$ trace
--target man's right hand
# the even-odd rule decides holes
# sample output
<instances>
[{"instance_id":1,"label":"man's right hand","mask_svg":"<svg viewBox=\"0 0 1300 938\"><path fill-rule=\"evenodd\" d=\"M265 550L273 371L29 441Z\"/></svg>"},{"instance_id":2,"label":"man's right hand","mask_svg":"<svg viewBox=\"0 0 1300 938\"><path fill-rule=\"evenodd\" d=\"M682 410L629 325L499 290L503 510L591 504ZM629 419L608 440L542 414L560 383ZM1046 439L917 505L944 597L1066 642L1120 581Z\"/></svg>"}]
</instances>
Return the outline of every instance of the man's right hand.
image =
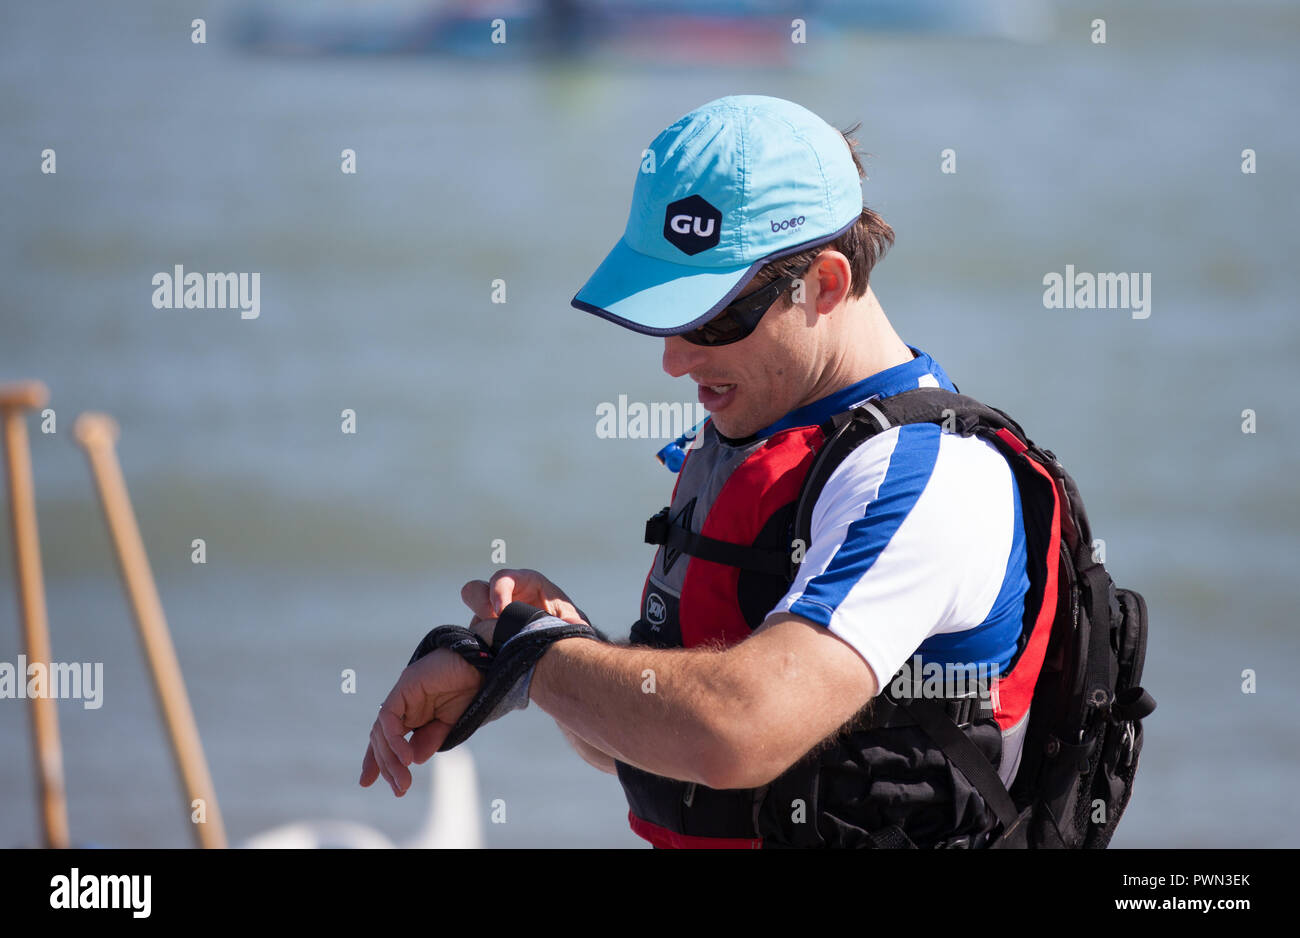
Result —
<instances>
[{"instance_id":1,"label":"man's right hand","mask_svg":"<svg viewBox=\"0 0 1300 938\"><path fill-rule=\"evenodd\" d=\"M466 583L461 590L462 599L475 616L469 627L490 643L492 629L502 610L512 602L518 601L533 606L567 622L590 624L564 592L538 571L527 569L504 569L496 572L489 581L473 580Z\"/></svg>"}]
</instances>

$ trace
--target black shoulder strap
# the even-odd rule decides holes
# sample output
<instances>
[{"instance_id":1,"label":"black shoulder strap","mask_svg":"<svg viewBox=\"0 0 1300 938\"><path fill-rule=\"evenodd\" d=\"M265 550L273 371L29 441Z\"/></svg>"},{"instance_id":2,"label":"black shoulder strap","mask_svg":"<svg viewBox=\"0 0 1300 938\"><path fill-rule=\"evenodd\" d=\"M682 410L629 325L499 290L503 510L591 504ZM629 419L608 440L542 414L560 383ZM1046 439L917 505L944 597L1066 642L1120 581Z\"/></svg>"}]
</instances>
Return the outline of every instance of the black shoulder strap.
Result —
<instances>
[{"instance_id":1,"label":"black shoulder strap","mask_svg":"<svg viewBox=\"0 0 1300 938\"><path fill-rule=\"evenodd\" d=\"M913 389L887 398L871 402L895 425L922 423L936 423L955 433L966 436L973 434L981 422L994 428L1007 428L1027 443L1023 431L1017 423L1005 413L968 396L935 387Z\"/></svg>"},{"instance_id":2,"label":"black shoulder strap","mask_svg":"<svg viewBox=\"0 0 1300 938\"><path fill-rule=\"evenodd\" d=\"M934 423L951 432L968 437L978 432L994 433L999 429L1009 429L1020 441L1030 445L1021 427L1006 414L965 395L935 387L914 389L889 397L865 401L851 410L834 415L821 428L826 439L806 477L795 512L794 526L795 550L790 558L789 575L792 582L797 573L797 557L801 558L811 542L811 521L813 509L830 476L848 455L869 439L896 426L923 423Z\"/></svg>"}]
</instances>

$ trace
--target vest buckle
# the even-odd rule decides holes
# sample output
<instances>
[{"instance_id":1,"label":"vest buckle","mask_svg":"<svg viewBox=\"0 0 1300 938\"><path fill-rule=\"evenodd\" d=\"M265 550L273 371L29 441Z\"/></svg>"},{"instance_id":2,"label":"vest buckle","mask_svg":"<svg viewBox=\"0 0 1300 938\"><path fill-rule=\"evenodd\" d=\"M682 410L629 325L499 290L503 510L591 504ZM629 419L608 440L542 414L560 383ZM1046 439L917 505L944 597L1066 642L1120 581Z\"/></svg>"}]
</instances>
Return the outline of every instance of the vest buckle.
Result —
<instances>
[{"instance_id":1,"label":"vest buckle","mask_svg":"<svg viewBox=\"0 0 1300 938\"><path fill-rule=\"evenodd\" d=\"M645 543L653 545L661 545L666 544L670 525L669 516L670 506L666 506L646 521L644 539Z\"/></svg>"}]
</instances>

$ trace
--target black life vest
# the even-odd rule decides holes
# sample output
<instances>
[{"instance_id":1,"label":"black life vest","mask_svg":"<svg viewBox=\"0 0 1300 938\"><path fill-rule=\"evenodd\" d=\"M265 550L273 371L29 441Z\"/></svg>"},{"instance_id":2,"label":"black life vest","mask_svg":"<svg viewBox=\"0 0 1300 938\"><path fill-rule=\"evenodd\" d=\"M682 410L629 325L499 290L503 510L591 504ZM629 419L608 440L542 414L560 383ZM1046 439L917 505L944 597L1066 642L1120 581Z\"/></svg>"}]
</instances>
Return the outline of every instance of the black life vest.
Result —
<instances>
[{"instance_id":1,"label":"black life vest","mask_svg":"<svg viewBox=\"0 0 1300 938\"><path fill-rule=\"evenodd\" d=\"M1155 706L1139 687L1120 705L1115 702L1116 674L1067 657L1080 615L1079 570L1089 566L1081 553L1073 557L1063 542L1088 534L1081 506L1062 502L1076 492L1051 454L1032 445L1012 419L967 397L937 388L923 388L868 402L816 426L791 427L746 445L720 445L709 423L700 449L688 453L669 506L647 522L646 542L660 545L644 588L640 618L631 631L632 644L687 648L707 643L735 644L756 629L794 580L797 560L811 540L811 509L832 471L854 448L891 426L929 422L965 436L978 435L993 444L1009 462L1020 493L1025 530L1029 585L1017 649L990 708L973 695L940 699L899 699L891 682L850 724L761 789L718 790L657 775L617 762L633 831L660 847L981 847L1071 840L1069 833L1046 834L1039 787L1046 754L1078 742L1084 766L1103 743L1074 730L1094 713L1069 709L1083 688L1057 695L1037 726L1030 720L1026 756L1010 796L998 776L1004 733L1023 728L1051 645L1054 656L1047 669L1056 683L1070 666L1100 687L1091 700L1103 718L1130 717L1124 743L1109 744L1114 760L1135 758L1141 743L1140 718ZM1123 790L1111 826L1128 798ZM1145 606L1140 629L1144 651ZM1070 793L1070 811L1080 797Z\"/></svg>"}]
</instances>

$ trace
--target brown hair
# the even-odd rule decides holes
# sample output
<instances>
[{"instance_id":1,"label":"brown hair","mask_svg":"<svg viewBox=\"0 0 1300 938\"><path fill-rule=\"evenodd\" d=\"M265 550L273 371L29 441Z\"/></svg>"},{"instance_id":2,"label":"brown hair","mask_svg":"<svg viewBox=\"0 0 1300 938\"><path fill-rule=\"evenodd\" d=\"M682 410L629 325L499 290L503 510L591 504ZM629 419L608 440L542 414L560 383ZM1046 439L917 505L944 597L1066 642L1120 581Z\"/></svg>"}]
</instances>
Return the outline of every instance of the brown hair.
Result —
<instances>
[{"instance_id":1,"label":"brown hair","mask_svg":"<svg viewBox=\"0 0 1300 938\"><path fill-rule=\"evenodd\" d=\"M771 262L763 267L754 278L753 283L764 284L785 276L801 277L819 254L827 250L835 250L845 255L850 265L851 277L850 295L855 298L865 295L871 270L894 242L894 230L876 212L864 207L856 223L835 240ZM840 131L849 149L859 176L865 178L865 171L857 149L859 141L854 137L861 123Z\"/></svg>"}]
</instances>

